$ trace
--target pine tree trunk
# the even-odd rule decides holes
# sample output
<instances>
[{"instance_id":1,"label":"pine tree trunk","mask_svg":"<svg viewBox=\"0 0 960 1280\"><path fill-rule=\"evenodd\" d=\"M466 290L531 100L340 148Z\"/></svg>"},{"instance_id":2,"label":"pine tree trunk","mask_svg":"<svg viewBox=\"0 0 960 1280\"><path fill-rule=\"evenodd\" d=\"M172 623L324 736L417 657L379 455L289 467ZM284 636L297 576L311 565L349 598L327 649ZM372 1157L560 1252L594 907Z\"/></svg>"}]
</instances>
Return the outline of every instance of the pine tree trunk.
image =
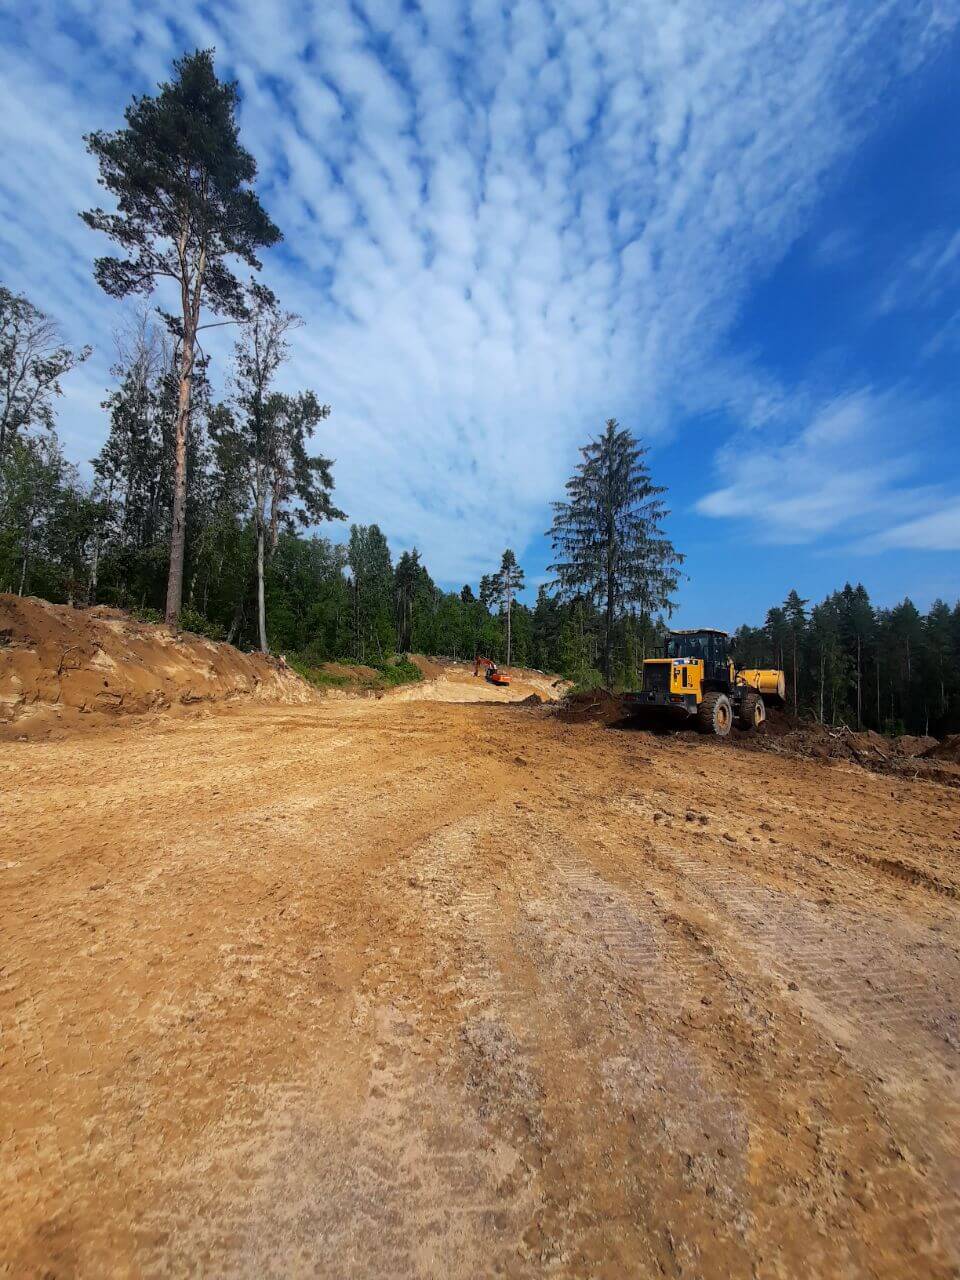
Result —
<instances>
[{"instance_id":1,"label":"pine tree trunk","mask_svg":"<svg viewBox=\"0 0 960 1280\"><path fill-rule=\"evenodd\" d=\"M824 694L825 672L825 655L821 646L820 659L820 679L819 702L819 720L822 725L824 722Z\"/></svg>"},{"instance_id":2,"label":"pine tree trunk","mask_svg":"<svg viewBox=\"0 0 960 1280\"><path fill-rule=\"evenodd\" d=\"M857 640L857 724L858 730L862 729L862 691L861 646L861 640L858 633Z\"/></svg>"},{"instance_id":3,"label":"pine tree trunk","mask_svg":"<svg viewBox=\"0 0 960 1280\"><path fill-rule=\"evenodd\" d=\"M508 592L507 599L507 635L506 658L506 666L510 667L511 655L511 598Z\"/></svg>"},{"instance_id":4,"label":"pine tree trunk","mask_svg":"<svg viewBox=\"0 0 960 1280\"><path fill-rule=\"evenodd\" d=\"M263 527L258 522L257 537L257 582L258 604L258 622L260 651L265 654L269 654L265 624L264 548L265 536Z\"/></svg>"},{"instance_id":5,"label":"pine tree trunk","mask_svg":"<svg viewBox=\"0 0 960 1280\"><path fill-rule=\"evenodd\" d=\"M604 669L604 680L609 689L612 685L612 660L613 638L613 592L612 579L608 577L608 585L605 616L604 655L603 659Z\"/></svg>"},{"instance_id":6,"label":"pine tree trunk","mask_svg":"<svg viewBox=\"0 0 960 1280\"><path fill-rule=\"evenodd\" d=\"M182 603L185 536L187 469L187 436L191 399L195 333L193 323L185 332L182 352L175 436L174 474L170 555L165 617L168 625L176 625Z\"/></svg>"},{"instance_id":7,"label":"pine tree trunk","mask_svg":"<svg viewBox=\"0 0 960 1280\"><path fill-rule=\"evenodd\" d=\"M18 596L22 598L25 588L28 561L29 547L29 541L26 541L24 548L19 586L18 591Z\"/></svg>"},{"instance_id":8,"label":"pine tree trunk","mask_svg":"<svg viewBox=\"0 0 960 1280\"><path fill-rule=\"evenodd\" d=\"M606 551L606 585L604 651L603 662L605 683L609 689L612 685L612 662L614 599L614 573L616 530L615 531L613 479L611 466L612 460L608 455L606 470L607 474Z\"/></svg>"},{"instance_id":9,"label":"pine tree trunk","mask_svg":"<svg viewBox=\"0 0 960 1280\"><path fill-rule=\"evenodd\" d=\"M355 643L354 651L358 662L363 662L363 643L361 635L360 622L359 591L359 586L357 577L355 573L354 578L354 620Z\"/></svg>"}]
</instances>

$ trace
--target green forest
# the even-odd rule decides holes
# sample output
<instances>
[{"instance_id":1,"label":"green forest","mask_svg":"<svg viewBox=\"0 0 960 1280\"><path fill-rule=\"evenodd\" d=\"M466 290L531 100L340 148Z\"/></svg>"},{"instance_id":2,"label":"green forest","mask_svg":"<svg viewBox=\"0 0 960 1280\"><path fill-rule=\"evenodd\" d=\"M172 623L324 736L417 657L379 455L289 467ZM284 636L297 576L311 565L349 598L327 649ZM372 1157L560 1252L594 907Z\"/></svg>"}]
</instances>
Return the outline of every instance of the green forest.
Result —
<instances>
[{"instance_id":1,"label":"green forest","mask_svg":"<svg viewBox=\"0 0 960 1280\"><path fill-rule=\"evenodd\" d=\"M105 604L244 647L283 654L303 672L334 658L387 668L398 653L419 652L470 660L476 655L559 673L582 685L638 686L643 658L659 651L680 580L682 557L666 536L664 490L653 482L638 439L611 419L587 444L553 514L551 584L540 586L534 605L518 599L526 578L511 547L480 581L453 592L439 589L415 546L394 558L379 526L349 523L349 537L329 538L316 531L324 522L349 520L335 504L335 464L313 448L314 436L336 444L336 414L311 387L292 395L276 389L293 333L303 322L255 279L242 284L230 263L259 271L259 253L281 239L255 194L256 164L238 141L236 86L218 81L209 51L180 58L158 97L134 99L122 129L85 140L118 211L84 210L86 225L112 242L120 256L97 258L94 275L110 299L148 298L163 280L174 283L181 309L171 314L143 305L122 333L103 405L106 440L86 481L65 457L56 431L56 403L64 381L91 353L63 343L58 325L25 296L0 286L0 590L79 605ZM818 720L897 732L960 728L960 606L936 602L925 616L907 599L892 609L875 608L862 585L847 585L815 605L792 590L759 627L741 627L735 635L736 657L745 665L783 667L792 709ZM210 322L231 324L237 337L229 367L213 372L198 335Z\"/></svg>"}]
</instances>

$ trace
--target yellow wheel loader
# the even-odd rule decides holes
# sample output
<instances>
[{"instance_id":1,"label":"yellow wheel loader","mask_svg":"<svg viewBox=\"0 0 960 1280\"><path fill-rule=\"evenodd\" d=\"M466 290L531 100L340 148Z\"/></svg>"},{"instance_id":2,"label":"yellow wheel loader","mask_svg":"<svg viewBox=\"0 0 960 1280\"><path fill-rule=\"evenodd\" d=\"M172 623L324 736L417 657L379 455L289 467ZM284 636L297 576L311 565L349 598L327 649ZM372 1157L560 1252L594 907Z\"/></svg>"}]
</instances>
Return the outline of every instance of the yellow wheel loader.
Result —
<instances>
[{"instance_id":1,"label":"yellow wheel loader","mask_svg":"<svg viewBox=\"0 0 960 1280\"><path fill-rule=\"evenodd\" d=\"M701 732L726 737L735 721L742 730L758 731L766 719L766 702L783 704L785 693L784 672L776 670L737 669L729 654L730 642L728 633L713 629L700 629L669 632L663 657L644 660L642 689L624 694L624 706L629 715L654 721L670 718L680 723L693 721Z\"/></svg>"}]
</instances>

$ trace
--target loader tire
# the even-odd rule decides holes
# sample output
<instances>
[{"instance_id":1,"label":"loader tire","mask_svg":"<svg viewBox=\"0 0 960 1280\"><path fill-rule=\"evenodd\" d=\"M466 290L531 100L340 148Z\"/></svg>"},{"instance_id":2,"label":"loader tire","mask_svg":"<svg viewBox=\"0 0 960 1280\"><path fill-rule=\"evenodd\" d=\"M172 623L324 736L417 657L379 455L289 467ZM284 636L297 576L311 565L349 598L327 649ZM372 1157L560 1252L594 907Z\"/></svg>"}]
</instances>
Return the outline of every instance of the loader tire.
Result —
<instances>
[{"instance_id":1,"label":"loader tire","mask_svg":"<svg viewBox=\"0 0 960 1280\"><path fill-rule=\"evenodd\" d=\"M723 737L728 735L732 726L733 716L730 700L725 694L718 692L709 692L703 698L697 712L697 729L703 733Z\"/></svg>"},{"instance_id":2,"label":"loader tire","mask_svg":"<svg viewBox=\"0 0 960 1280\"><path fill-rule=\"evenodd\" d=\"M761 731L766 719L764 701L758 693L751 691L743 694L740 704L738 719L739 727L745 731Z\"/></svg>"}]
</instances>

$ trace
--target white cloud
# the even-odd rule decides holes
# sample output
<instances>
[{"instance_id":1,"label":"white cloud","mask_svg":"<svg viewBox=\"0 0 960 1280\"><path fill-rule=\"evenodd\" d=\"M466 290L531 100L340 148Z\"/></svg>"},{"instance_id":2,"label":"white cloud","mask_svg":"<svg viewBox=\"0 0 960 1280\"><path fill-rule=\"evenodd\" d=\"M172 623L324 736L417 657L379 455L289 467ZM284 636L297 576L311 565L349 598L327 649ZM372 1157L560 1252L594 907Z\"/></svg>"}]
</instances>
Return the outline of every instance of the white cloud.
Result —
<instances>
[{"instance_id":1,"label":"white cloud","mask_svg":"<svg viewBox=\"0 0 960 1280\"><path fill-rule=\"evenodd\" d=\"M863 549L870 551L879 551L891 549L907 549L933 551L960 551L960 497L944 502L928 514L895 525L864 541Z\"/></svg>"},{"instance_id":2,"label":"white cloud","mask_svg":"<svg viewBox=\"0 0 960 1280\"><path fill-rule=\"evenodd\" d=\"M322 6L251 0L193 10L179 0L111 0L94 12L80 0L47 0L34 6L0 51L0 240L7 279L60 318L75 341L96 340L99 354L84 376L105 378L119 308L95 290L89 263L104 248L74 214L97 199L95 175L78 139L86 129L116 126L131 92L150 90L179 46L215 43L221 68L241 79L243 137L260 161L264 197L288 237L283 251L270 254L266 274L286 304L306 317L287 376L291 385L311 385L335 408L320 445L336 457L337 500L356 520L378 519L396 544L418 542L440 579L477 577L508 543L520 548L544 527L546 502L559 492L579 443L611 413L648 435L660 429L675 408L705 408L740 394L743 373L723 366L714 354L745 290L797 234L827 168L851 146L892 78L913 68L944 37L933 0L885 0L866 9L829 0L777 0L749 11L695 0L622 4L597 0L422 0L417 9L392 0L331 0ZM95 451L105 426L75 380L63 404L80 457ZM790 517L798 528L820 527L832 501L809 496ZM865 476L832 479L833 502L856 500L871 484ZM706 500L716 514L738 500L740 480ZM210 335L215 356L226 355L229 330Z\"/></svg>"},{"instance_id":3,"label":"white cloud","mask_svg":"<svg viewBox=\"0 0 960 1280\"><path fill-rule=\"evenodd\" d=\"M945 551L957 547L960 534L960 502L940 485L916 483L926 440L940 407L910 400L902 391L879 394L866 387L813 408L800 429L780 428L781 440L746 432L735 438L717 457L717 470L724 482L697 502L696 511L708 517L747 521L760 541L791 545L830 541L834 549L874 552L897 547Z\"/></svg>"},{"instance_id":4,"label":"white cloud","mask_svg":"<svg viewBox=\"0 0 960 1280\"><path fill-rule=\"evenodd\" d=\"M838 227L823 235L812 248L811 257L816 265L827 269L843 267L855 260L860 250L860 237L850 227Z\"/></svg>"},{"instance_id":5,"label":"white cloud","mask_svg":"<svg viewBox=\"0 0 960 1280\"><path fill-rule=\"evenodd\" d=\"M877 302L877 311L882 314L905 310L923 310L933 306L960 283L960 229L950 228L930 232L898 262L894 266Z\"/></svg>"}]
</instances>

